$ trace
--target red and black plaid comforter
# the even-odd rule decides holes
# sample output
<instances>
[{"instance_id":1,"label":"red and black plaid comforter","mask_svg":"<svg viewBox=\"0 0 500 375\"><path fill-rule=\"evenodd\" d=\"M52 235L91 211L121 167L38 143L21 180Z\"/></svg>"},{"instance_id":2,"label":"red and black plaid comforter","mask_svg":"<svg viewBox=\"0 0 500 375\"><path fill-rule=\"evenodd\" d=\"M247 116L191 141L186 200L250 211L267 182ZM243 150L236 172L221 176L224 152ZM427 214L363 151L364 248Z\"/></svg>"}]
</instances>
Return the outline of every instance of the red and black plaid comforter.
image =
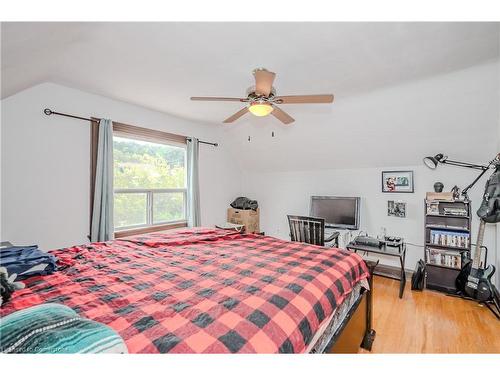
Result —
<instances>
[{"instance_id":1,"label":"red and black plaid comforter","mask_svg":"<svg viewBox=\"0 0 500 375\"><path fill-rule=\"evenodd\" d=\"M10 301L0 309L2 316L14 311L41 303L52 302L65 304L86 317L109 325L122 335L131 353L247 353L304 352L322 321L329 316L358 282L368 276L366 265L358 255L342 250L289 242L270 237L209 229L195 229L166 234L156 234L74 247L53 251L63 269L55 274L26 280L26 289L16 292Z\"/></svg>"}]
</instances>

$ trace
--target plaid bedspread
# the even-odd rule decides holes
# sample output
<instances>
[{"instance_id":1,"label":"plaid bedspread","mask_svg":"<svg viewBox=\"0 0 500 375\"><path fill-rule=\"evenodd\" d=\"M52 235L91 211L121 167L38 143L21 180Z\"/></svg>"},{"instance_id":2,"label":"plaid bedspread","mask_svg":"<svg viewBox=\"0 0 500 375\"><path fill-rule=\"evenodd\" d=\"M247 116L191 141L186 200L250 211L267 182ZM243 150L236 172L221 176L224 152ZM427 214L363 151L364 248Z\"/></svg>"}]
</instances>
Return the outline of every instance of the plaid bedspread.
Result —
<instances>
[{"instance_id":1,"label":"plaid bedspread","mask_svg":"<svg viewBox=\"0 0 500 375\"><path fill-rule=\"evenodd\" d=\"M221 230L197 228L170 233L155 234L67 248L53 251L59 259L60 271L55 274L26 280L27 288L17 292L0 310L2 316L17 310L42 303L55 302L67 305L83 316L108 325L122 335L130 353L297 353L305 351L322 321L329 316L358 282L368 276L366 265L358 255L340 249L326 248L284 241L271 237Z\"/></svg>"}]
</instances>

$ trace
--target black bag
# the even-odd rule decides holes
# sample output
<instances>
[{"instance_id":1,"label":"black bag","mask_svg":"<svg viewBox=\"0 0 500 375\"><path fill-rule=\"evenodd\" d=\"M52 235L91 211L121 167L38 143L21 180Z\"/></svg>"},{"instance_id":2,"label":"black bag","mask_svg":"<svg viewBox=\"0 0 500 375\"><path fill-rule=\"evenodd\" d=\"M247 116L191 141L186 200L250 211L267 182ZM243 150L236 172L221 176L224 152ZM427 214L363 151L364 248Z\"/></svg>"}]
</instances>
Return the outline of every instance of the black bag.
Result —
<instances>
[{"instance_id":1,"label":"black bag","mask_svg":"<svg viewBox=\"0 0 500 375\"><path fill-rule=\"evenodd\" d=\"M425 264L423 260L418 260L416 268L412 276L411 285L411 289L414 290L423 290L424 288L425 276Z\"/></svg>"},{"instance_id":2,"label":"black bag","mask_svg":"<svg viewBox=\"0 0 500 375\"><path fill-rule=\"evenodd\" d=\"M248 210L248 209L257 210L258 206L258 202L255 200L251 200L245 197L237 197L230 205L231 207L235 209Z\"/></svg>"}]
</instances>

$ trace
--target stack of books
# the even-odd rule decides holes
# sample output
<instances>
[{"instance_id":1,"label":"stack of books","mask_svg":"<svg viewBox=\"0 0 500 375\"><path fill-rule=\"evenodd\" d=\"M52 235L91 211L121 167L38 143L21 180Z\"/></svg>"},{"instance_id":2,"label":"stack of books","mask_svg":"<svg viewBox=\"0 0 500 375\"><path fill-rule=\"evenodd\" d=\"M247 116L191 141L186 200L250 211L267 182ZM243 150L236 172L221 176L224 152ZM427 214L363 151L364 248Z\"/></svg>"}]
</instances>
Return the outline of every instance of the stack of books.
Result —
<instances>
[{"instance_id":1,"label":"stack of books","mask_svg":"<svg viewBox=\"0 0 500 375\"><path fill-rule=\"evenodd\" d=\"M444 215L452 215L463 216L467 216L467 211L465 208L453 207L444 207L443 210Z\"/></svg>"}]
</instances>

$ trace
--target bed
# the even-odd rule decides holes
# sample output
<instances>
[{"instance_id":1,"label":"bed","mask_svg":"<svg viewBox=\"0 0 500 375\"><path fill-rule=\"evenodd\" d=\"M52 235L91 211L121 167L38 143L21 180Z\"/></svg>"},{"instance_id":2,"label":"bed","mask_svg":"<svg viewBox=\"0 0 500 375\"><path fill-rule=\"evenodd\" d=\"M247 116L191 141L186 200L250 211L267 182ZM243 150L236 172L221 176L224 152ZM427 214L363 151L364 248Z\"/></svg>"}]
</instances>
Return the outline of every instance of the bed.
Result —
<instances>
[{"instance_id":1,"label":"bed","mask_svg":"<svg viewBox=\"0 0 500 375\"><path fill-rule=\"evenodd\" d=\"M243 234L228 230L204 228L195 228L166 233L159 233L129 237L107 242L77 246L51 251L58 259L59 271L51 275L26 279L26 289L15 292L12 299L0 309L0 316L42 303L58 303L68 306L85 317L107 325L117 331L124 340L130 353L317 353L333 351L343 342L356 341L358 347L368 330L366 313L369 309L368 286L369 272L365 263L359 256L346 250L320 247L254 234ZM355 337L353 325L359 326L360 339Z\"/></svg>"}]
</instances>

